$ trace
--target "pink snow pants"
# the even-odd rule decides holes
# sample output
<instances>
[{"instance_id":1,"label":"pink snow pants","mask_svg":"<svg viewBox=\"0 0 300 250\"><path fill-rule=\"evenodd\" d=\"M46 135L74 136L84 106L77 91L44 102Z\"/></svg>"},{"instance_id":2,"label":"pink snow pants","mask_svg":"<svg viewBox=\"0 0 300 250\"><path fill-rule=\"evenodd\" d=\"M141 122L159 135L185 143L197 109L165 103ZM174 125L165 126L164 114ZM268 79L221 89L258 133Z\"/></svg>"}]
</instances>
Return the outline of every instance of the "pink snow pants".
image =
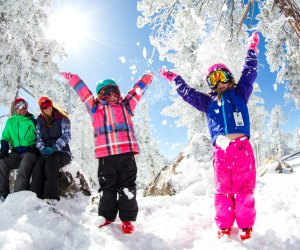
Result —
<instances>
[{"instance_id":1,"label":"pink snow pants","mask_svg":"<svg viewBox=\"0 0 300 250\"><path fill-rule=\"evenodd\" d=\"M214 150L214 157L213 161L216 190L215 197L215 204L216 214L215 221L219 229L231 228L235 220L239 228L249 228L253 226L256 215L255 207L254 192L256 181L256 172L255 161L252 148L249 140L245 137L240 137L230 142L229 146L224 150L215 144Z\"/></svg>"}]
</instances>

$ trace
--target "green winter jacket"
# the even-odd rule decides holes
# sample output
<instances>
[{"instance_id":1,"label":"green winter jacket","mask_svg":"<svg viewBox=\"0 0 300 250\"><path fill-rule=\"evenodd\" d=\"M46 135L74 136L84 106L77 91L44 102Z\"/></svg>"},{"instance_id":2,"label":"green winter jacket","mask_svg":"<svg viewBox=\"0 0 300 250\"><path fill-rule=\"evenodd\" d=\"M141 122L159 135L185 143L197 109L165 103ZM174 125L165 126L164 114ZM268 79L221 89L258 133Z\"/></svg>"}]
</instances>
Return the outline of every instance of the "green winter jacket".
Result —
<instances>
[{"instance_id":1,"label":"green winter jacket","mask_svg":"<svg viewBox=\"0 0 300 250\"><path fill-rule=\"evenodd\" d=\"M27 115L26 116L22 116L15 113L12 117L8 118L6 124L2 133L2 136L1 141L4 140L10 143L13 149L20 147L26 147L30 146L35 145L36 141L35 121L34 117L31 113L27 113Z\"/></svg>"}]
</instances>

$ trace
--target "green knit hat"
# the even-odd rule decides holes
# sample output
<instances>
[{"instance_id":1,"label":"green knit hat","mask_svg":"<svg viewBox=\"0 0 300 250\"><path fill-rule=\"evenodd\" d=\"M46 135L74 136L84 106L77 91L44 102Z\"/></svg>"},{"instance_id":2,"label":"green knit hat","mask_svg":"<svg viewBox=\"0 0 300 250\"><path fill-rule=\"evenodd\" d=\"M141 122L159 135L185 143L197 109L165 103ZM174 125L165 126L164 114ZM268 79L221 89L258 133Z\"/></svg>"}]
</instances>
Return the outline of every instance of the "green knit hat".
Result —
<instances>
[{"instance_id":1,"label":"green knit hat","mask_svg":"<svg viewBox=\"0 0 300 250\"><path fill-rule=\"evenodd\" d=\"M104 87L108 85L115 85L117 88L118 86L114 80L110 79L106 79L106 80L101 81L103 82L98 83L96 89L96 93L98 94L100 90Z\"/></svg>"}]
</instances>

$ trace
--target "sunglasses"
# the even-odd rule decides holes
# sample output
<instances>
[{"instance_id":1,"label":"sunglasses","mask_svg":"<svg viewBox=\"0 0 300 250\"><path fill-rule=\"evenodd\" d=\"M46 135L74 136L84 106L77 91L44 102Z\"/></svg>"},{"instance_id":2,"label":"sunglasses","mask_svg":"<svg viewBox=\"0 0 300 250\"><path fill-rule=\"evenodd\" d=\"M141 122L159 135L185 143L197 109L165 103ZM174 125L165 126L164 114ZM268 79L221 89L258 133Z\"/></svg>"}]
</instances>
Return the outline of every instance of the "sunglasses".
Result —
<instances>
[{"instance_id":1,"label":"sunglasses","mask_svg":"<svg viewBox=\"0 0 300 250\"><path fill-rule=\"evenodd\" d=\"M106 86L99 91L98 96L100 99L107 100L111 98L112 96L119 97L120 95L119 89L116 86L112 85L108 85Z\"/></svg>"},{"instance_id":2,"label":"sunglasses","mask_svg":"<svg viewBox=\"0 0 300 250\"><path fill-rule=\"evenodd\" d=\"M16 111L18 108L18 110L27 109L27 103L23 101L18 102L15 106Z\"/></svg>"},{"instance_id":3,"label":"sunglasses","mask_svg":"<svg viewBox=\"0 0 300 250\"><path fill-rule=\"evenodd\" d=\"M42 102L40 106L41 109L46 109L52 106L52 102L49 100L45 100L47 101Z\"/></svg>"},{"instance_id":4,"label":"sunglasses","mask_svg":"<svg viewBox=\"0 0 300 250\"><path fill-rule=\"evenodd\" d=\"M219 70L212 71L207 77L207 81L210 88L216 88L219 82L224 83L229 83L229 82L232 78L232 74L227 71L222 69L217 69Z\"/></svg>"}]
</instances>

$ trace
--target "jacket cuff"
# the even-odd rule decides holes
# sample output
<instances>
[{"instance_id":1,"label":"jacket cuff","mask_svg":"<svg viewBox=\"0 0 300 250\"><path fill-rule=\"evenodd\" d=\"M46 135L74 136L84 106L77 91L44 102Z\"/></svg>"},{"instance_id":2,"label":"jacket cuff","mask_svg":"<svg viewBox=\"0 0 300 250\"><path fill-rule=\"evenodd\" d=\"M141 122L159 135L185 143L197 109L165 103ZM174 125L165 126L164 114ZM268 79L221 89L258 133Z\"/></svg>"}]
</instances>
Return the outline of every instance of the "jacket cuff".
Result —
<instances>
[{"instance_id":1,"label":"jacket cuff","mask_svg":"<svg viewBox=\"0 0 300 250\"><path fill-rule=\"evenodd\" d=\"M7 153L9 150L9 143L5 140L1 140L1 152L3 152Z\"/></svg>"}]
</instances>

